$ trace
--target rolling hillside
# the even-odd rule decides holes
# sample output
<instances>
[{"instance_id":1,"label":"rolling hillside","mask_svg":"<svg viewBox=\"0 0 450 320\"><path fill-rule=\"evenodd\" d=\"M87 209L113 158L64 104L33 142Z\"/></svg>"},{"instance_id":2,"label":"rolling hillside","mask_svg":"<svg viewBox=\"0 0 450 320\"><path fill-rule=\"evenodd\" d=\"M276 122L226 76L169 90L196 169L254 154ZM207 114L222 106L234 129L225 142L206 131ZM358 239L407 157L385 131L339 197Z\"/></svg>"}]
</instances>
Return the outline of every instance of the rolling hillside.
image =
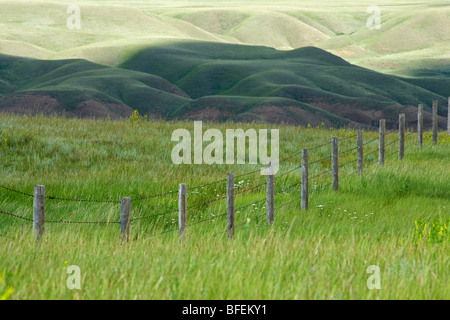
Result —
<instances>
[{"instance_id":1,"label":"rolling hillside","mask_svg":"<svg viewBox=\"0 0 450 320\"><path fill-rule=\"evenodd\" d=\"M423 103L429 112L432 99L440 102L439 114L444 117L450 80L438 80L430 76L412 80L379 73L353 65L338 57L318 48L306 47L288 51L281 51L266 47L207 42L189 42L185 41L142 49L133 54L117 67L110 67L83 60L38 60L1 55L0 59L1 93L0 108L2 112L26 113L33 112L55 113L85 117L118 117L129 116L134 109L153 118L173 119L180 118L227 121L261 121L273 123L283 122L300 125L325 123L331 126L340 126L354 123L365 126L375 125L378 118L394 119L389 125L395 125L397 114L401 112L407 113L407 120L415 121L415 109L418 103ZM445 127L445 119L440 117L440 126Z\"/></svg>"},{"instance_id":2,"label":"rolling hillside","mask_svg":"<svg viewBox=\"0 0 450 320\"><path fill-rule=\"evenodd\" d=\"M384 73L413 76L418 69L450 73L450 5L448 1L382 0L376 2L381 11L381 29L369 29L366 22L370 15L366 9L374 5L373 1L287 0L274 2L264 0L252 1L245 0L227 1L208 0L160 1L153 0L119 1L78 1L74 3L63 0L42 1L34 0L0 0L0 53L42 59L85 59L102 64L115 65L124 61L128 56L145 47L183 41L199 41L266 46L281 50L290 50L307 46L319 47L345 59L351 63ZM65 25L68 18L67 7L73 4L80 6L81 28L72 30Z\"/></svg>"}]
</instances>

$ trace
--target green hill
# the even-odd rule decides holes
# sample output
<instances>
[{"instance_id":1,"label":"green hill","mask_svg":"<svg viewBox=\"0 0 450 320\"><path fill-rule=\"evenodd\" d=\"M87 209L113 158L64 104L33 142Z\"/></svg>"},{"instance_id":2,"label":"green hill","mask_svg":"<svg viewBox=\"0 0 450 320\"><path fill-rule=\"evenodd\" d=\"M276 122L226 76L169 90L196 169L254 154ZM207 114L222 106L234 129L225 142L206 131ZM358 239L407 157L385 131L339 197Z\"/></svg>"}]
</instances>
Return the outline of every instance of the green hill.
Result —
<instances>
[{"instance_id":1,"label":"green hill","mask_svg":"<svg viewBox=\"0 0 450 320\"><path fill-rule=\"evenodd\" d=\"M189 99L183 92L165 80L157 76L128 70L109 67L82 60L50 60L46 61L23 58L15 58L7 56L0 56L0 71L2 82L0 89L3 98L0 102L1 111L22 113L31 112L39 112L65 114L78 116L121 117L130 115L133 110L131 106L138 109L142 112L156 117L165 116L170 113L172 108L185 104Z\"/></svg>"},{"instance_id":2,"label":"green hill","mask_svg":"<svg viewBox=\"0 0 450 320\"><path fill-rule=\"evenodd\" d=\"M449 79L441 79L441 85L437 86L434 79L422 78L422 86L416 85L413 80L383 74L352 65L340 58L318 48L306 47L288 51L279 51L274 48L203 42L193 43L173 44L142 50L120 65L121 67L158 75L176 85L193 99L214 96L215 106L220 105L218 97L258 97L262 104L248 103L247 113L261 114L260 106L274 107L276 113L284 113L278 108L289 109L302 108L306 113L305 104L311 108L324 110L348 121L371 126L380 117L391 119L396 123L396 115L400 112L407 112L407 119L415 121L414 114L404 110L415 106L419 103L423 103L428 111L432 100L436 99L440 101L440 115L445 116L446 91L450 84ZM285 121L304 124L301 118L285 115ZM195 108L197 116L201 116L201 109ZM321 119L332 124L335 119ZM234 114L233 110L227 107L228 114Z\"/></svg>"},{"instance_id":3,"label":"green hill","mask_svg":"<svg viewBox=\"0 0 450 320\"><path fill-rule=\"evenodd\" d=\"M406 79L379 73L353 65L338 57L318 48L306 47L288 51L279 51L272 48L209 42L183 42L150 47L140 50L117 67L110 67L83 60L39 60L1 55L0 60L0 77L1 111L19 113L29 112L66 114L70 116L120 117L129 116L134 109L151 117L168 119L182 118L225 121L230 120L261 121L274 123L283 122L300 125L325 123L331 126L340 126L352 123L367 126L374 125L379 118L393 119L388 124L395 125L398 112L406 112L407 120L415 121L414 109L418 103L423 103L428 111L432 100L438 99L440 103L439 115L445 116L445 106L450 81L445 78L429 77ZM441 117L440 125L445 127L445 119Z\"/></svg>"}]
</instances>

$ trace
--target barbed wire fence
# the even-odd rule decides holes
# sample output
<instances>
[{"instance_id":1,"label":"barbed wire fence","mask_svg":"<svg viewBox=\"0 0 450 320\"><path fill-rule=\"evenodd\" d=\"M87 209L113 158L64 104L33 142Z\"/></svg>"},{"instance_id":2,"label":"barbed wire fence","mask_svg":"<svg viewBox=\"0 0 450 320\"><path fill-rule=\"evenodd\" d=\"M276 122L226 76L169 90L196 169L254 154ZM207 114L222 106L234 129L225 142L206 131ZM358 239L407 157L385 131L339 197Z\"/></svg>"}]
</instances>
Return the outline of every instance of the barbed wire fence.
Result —
<instances>
[{"instance_id":1,"label":"barbed wire fence","mask_svg":"<svg viewBox=\"0 0 450 320\"><path fill-rule=\"evenodd\" d=\"M39 241L43 234L43 223L58 224L120 224L121 239L129 240L130 232L130 225L140 221L169 216L178 213L178 225L140 237L136 236L133 241L142 240L177 231L181 237L186 229L205 223L212 222L226 217L226 230L215 235L227 234L229 238L233 237L235 230L265 216L269 226L274 220L274 212L300 201L302 210L307 210L309 197L329 187L334 191L338 190L339 182L339 169L352 166L352 170L345 175L341 180L356 174L361 175L364 169L369 167L376 163L383 166L385 158L398 154L398 159L402 161L405 149L417 145L418 151L422 148L424 131L431 129L432 144L437 145L437 116L433 118L432 126L424 130L421 106L419 105L417 127L417 131L406 131L404 114L399 114L399 130L385 131L385 119L380 120L378 137L363 143L363 130L339 138L333 137L329 142L303 149L279 161L279 165L285 163L289 160L301 156L301 165L290 169L277 175L266 175L266 181L244 185L240 183L234 184L234 179L246 177L261 172L261 168L237 175L228 174L227 178L188 188L184 186L185 192L180 194L180 189L147 196L124 197L119 200L103 199L70 198L53 196L46 196L44 186L35 186L33 194L18 190L8 186L0 185L1 189L33 199L33 218L0 209L0 214L12 218L33 224L34 237ZM44 220L44 200L67 202L75 202L120 204L120 220L75 221L71 220ZM130 217L130 210L131 202L138 202L176 195L178 196L178 207L137 217ZM204 219L200 214L200 219L187 222L187 211L201 210L215 204L222 205L225 199L225 210L221 209L216 213ZM255 193L259 194L264 185L266 189L265 197L235 208L235 196ZM213 186L225 187L226 193L205 201L198 190ZM301 171L301 177L298 182L282 187L280 191L274 192L274 181L281 181L286 177ZM300 195L274 207L274 197L283 194L288 195L288 191L300 188ZM265 209L265 212L254 215L250 218L244 214L244 222L235 225L235 213L241 213L250 208L255 208L255 211ZM314 151L326 147L331 147L331 154L309 162L308 151ZM357 138L355 146L339 151L337 143ZM193 204L187 205L187 191L200 194L200 201ZM331 168L320 172L316 172L309 176L309 170L317 164ZM331 174L331 182L317 181L322 177ZM344 157L353 157L353 159L339 164L339 156ZM378 148L374 148L368 152L363 152L366 147L372 148L374 142L378 142ZM412 137L417 134L417 139L412 139L408 143L404 142ZM0 233L0 237L9 238L6 234ZM310 185L316 187L309 192ZM190 214L189 219L198 216ZM436 113L433 103L433 114ZM269 163L269 168L275 164Z\"/></svg>"}]
</instances>

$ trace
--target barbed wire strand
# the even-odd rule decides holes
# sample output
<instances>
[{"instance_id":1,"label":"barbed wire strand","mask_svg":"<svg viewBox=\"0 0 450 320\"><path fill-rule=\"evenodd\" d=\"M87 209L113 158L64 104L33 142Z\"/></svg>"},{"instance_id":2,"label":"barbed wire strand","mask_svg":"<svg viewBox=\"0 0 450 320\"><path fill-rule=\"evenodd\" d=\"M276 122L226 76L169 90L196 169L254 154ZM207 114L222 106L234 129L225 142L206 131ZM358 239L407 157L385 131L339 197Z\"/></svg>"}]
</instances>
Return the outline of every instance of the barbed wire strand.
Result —
<instances>
[{"instance_id":1,"label":"barbed wire strand","mask_svg":"<svg viewBox=\"0 0 450 320\"><path fill-rule=\"evenodd\" d=\"M235 176L235 179L240 178L244 176L246 176L260 171L261 169L260 167L259 169L249 172L241 174Z\"/></svg>"},{"instance_id":2,"label":"barbed wire strand","mask_svg":"<svg viewBox=\"0 0 450 320\"><path fill-rule=\"evenodd\" d=\"M255 216L249 220L234 226L235 229L244 225L252 221L260 218L266 215L266 213L263 213L263 214L256 216Z\"/></svg>"},{"instance_id":3,"label":"barbed wire strand","mask_svg":"<svg viewBox=\"0 0 450 320\"><path fill-rule=\"evenodd\" d=\"M339 141L344 141L358 136L355 134L351 134L350 136L342 138L343 137L338 137Z\"/></svg>"},{"instance_id":4,"label":"barbed wire strand","mask_svg":"<svg viewBox=\"0 0 450 320\"><path fill-rule=\"evenodd\" d=\"M308 166L314 164L325 160L329 160L330 159L331 161L331 155L325 157L324 158L313 161L308 163Z\"/></svg>"},{"instance_id":5,"label":"barbed wire strand","mask_svg":"<svg viewBox=\"0 0 450 320\"><path fill-rule=\"evenodd\" d=\"M308 180L312 180L316 178L332 171L331 169L329 170L327 170L315 175L316 176L313 176L309 178L308 179Z\"/></svg>"},{"instance_id":6,"label":"barbed wire strand","mask_svg":"<svg viewBox=\"0 0 450 320\"><path fill-rule=\"evenodd\" d=\"M62 224L120 224L120 222L118 221L79 221L61 220L45 220L45 223Z\"/></svg>"},{"instance_id":7,"label":"barbed wire strand","mask_svg":"<svg viewBox=\"0 0 450 320\"><path fill-rule=\"evenodd\" d=\"M26 196L33 197L33 194L26 193L21 191L17 190L1 185L0 184L0 188L2 188L15 193L21 194Z\"/></svg>"},{"instance_id":8,"label":"barbed wire strand","mask_svg":"<svg viewBox=\"0 0 450 320\"><path fill-rule=\"evenodd\" d=\"M205 205L218 201L222 200L226 198L226 195L209 201L207 201L193 205L189 206L187 206L187 209L195 208L200 206Z\"/></svg>"},{"instance_id":9,"label":"barbed wire strand","mask_svg":"<svg viewBox=\"0 0 450 320\"><path fill-rule=\"evenodd\" d=\"M215 216L209 218L194 222L190 224L187 224L186 227L190 227L196 225L219 218L223 216L226 216L226 213L222 214Z\"/></svg>"},{"instance_id":10,"label":"barbed wire strand","mask_svg":"<svg viewBox=\"0 0 450 320\"><path fill-rule=\"evenodd\" d=\"M378 140L379 140L379 137L372 139L366 142L364 142L364 145L366 145Z\"/></svg>"},{"instance_id":11,"label":"barbed wire strand","mask_svg":"<svg viewBox=\"0 0 450 320\"><path fill-rule=\"evenodd\" d=\"M376 149L370 152L366 153L365 152L365 156L371 155L372 154L380 152L379 151L379 149Z\"/></svg>"},{"instance_id":12,"label":"barbed wire strand","mask_svg":"<svg viewBox=\"0 0 450 320\"><path fill-rule=\"evenodd\" d=\"M348 149L344 151L337 153L340 155L342 155L355 150L359 147L356 146L356 147Z\"/></svg>"},{"instance_id":13,"label":"barbed wire strand","mask_svg":"<svg viewBox=\"0 0 450 320\"><path fill-rule=\"evenodd\" d=\"M191 187L186 189L187 191L196 189L201 188L212 185L220 183L226 182L226 179L222 179L220 180L219 180L212 182L197 186Z\"/></svg>"},{"instance_id":14,"label":"barbed wire strand","mask_svg":"<svg viewBox=\"0 0 450 320\"><path fill-rule=\"evenodd\" d=\"M300 168L302 167L300 166L298 166L284 173L274 177L275 180L280 178L294 171L299 169Z\"/></svg>"},{"instance_id":15,"label":"barbed wire strand","mask_svg":"<svg viewBox=\"0 0 450 320\"><path fill-rule=\"evenodd\" d=\"M287 191L288 190L289 190L300 184L301 184L301 180L300 182L294 184L288 187L287 187L276 193L274 193L274 196L282 193Z\"/></svg>"},{"instance_id":16,"label":"barbed wire strand","mask_svg":"<svg viewBox=\"0 0 450 320\"><path fill-rule=\"evenodd\" d=\"M13 217L27 221L33 222L33 219L28 218L12 213L6 212L2 210L0 210L0 214L11 216Z\"/></svg>"},{"instance_id":17,"label":"barbed wire strand","mask_svg":"<svg viewBox=\"0 0 450 320\"><path fill-rule=\"evenodd\" d=\"M297 197L296 198L285 203L275 208L274 207L274 211L279 210L279 209L288 205L302 198L301 197L301 196Z\"/></svg>"},{"instance_id":18,"label":"barbed wire strand","mask_svg":"<svg viewBox=\"0 0 450 320\"><path fill-rule=\"evenodd\" d=\"M136 198L131 198L131 201L137 201L149 199L163 196L167 195L176 194L178 193L177 189L176 191L171 191L160 194L149 196L140 197Z\"/></svg>"},{"instance_id":19,"label":"barbed wire strand","mask_svg":"<svg viewBox=\"0 0 450 320\"><path fill-rule=\"evenodd\" d=\"M46 196L45 198L49 200L69 201L78 202L85 202L106 203L120 203L120 200L99 200L76 198L69 198L53 196ZM163 193L154 195L140 197L136 198L133 198L130 200L135 201L149 199L163 196L175 193L175 190ZM221 183L226 181L226 179L222 179L216 181L193 187L187 188L187 191L196 189L216 184ZM28 196L33 197L33 194L30 194L17 190L1 185L0 187L13 192ZM241 177L255 173L262 169L258 169L256 170L238 175L235 178ZM313 150L330 144L330 142L325 144L313 147L309 150ZM301 153L299 152L279 162L281 163Z\"/></svg>"},{"instance_id":20,"label":"barbed wire strand","mask_svg":"<svg viewBox=\"0 0 450 320\"><path fill-rule=\"evenodd\" d=\"M388 155L385 155L386 158L398 153L398 150L396 150L392 152L387 154Z\"/></svg>"},{"instance_id":21,"label":"barbed wire strand","mask_svg":"<svg viewBox=\"0 0 450 320\"><path fill-rule=\"evenodd\" d=\"M365 162L364 162L367 167L372 165L376 163L378 163L378 159L375 159L371 161L366 160Z\"/></svg>"},{"instance_id":22,"label":"barbed wire strand","mask_svg":"<svg viewBox=\"0 0 450 320\"><path fill-rule=\"evenodd\" d=\"M45 199L52 200L68 201L79 202L86 202L105 203L119 203L122 201L118 200L101 200L83 199L67 198L63 198L52 196L46 196Z\"/></svg>"},{"instance_id":23,"label":"barbed wire strand","mask_svg":"<svg viewBox=\"0 0 450 320\"><path fill-rule=\"evenodd\" d=\"M310 192L312 193L309 194L314 194L314 193L322 190L331 185L332 185L332 182L331 182L329 183L328 183L324 185L323 185L319 188L317 188Z\"/></svg>"},{"instance_id":24,"label":"barbed wire strand","mask_svg":"<svg viewBox=\"0 0 450 320\"><path fill-rule=\"evenodd\" d=\"M239 191L234 193L234 195L238 195L252 190L260 187L266 185L266 182L264 182L260 184L249 188L244 190Z\"/></svg>"},{"instance_id":25,"label":"barbed wire strand","mask_svg":"<svg viewBox=\"0 0 450 320\"><path fill-rule=\"evenodd\" d=\"M331 144L331 142L329 142L316 146L309 148L307 149L310 150L315 150ZM286 161L302 153L300 152L302 151L300 151L296 153L291 155L286 158L282 159L279 163L285 162Z\"/></svg>"},{"instance_id":26,"label":"barbed wire strand","mask_svg":"<svg viewBox=\"0 0 450 320\"><path fill-rule=\"evenodd\" d=\"M259 200L255 202L245 205L239 208L235 209L235 212L238 211L242 210L253 205L257 205L255 204L259 203L263 201L266 201L266 198Z\"/></svg>"},{"instance_id":27,"label":"barbed wire strand","mask_svg":"<svg viewBox=\"0 0 450 320\"><path fill-rule=\"evenodd\" d=\"M389 146L397 142L397 140L394 140L388 143L385 143L385 147Z\"/></svg>"},{"instance_id":28,"label":"barbed wire strand","mask_svg":"<svg viewBox=\"0 0 450 320\"><path fill-rule=\"evenodd\" d=\"M346 178L355 174L357 174L357 170L353 171L352 172L347 174L343 177L342 178L342 179L346 179Z\"/></svg>"},{"instance_id":29,"label":"barbed wire strand","mask_svg":"<svg viewBox=\"0 0 450 320\"><path fill-rule=\"evenodd\" d=\"M146 216L133 218L128 221L132 222L136 221L150 218L159 216L166 215L171 213L178 212L178 209L174 209L172 210L160 213L150 215Z\"/></svg>"},{"instance_id":30,"label":"barbed wire strand","mask_svg":"<svg viewBox=\"0 0 450 320\"><path fill-rule=\"evenodd\" d=\"M352 163L357 162L357 159L355 159L350 161L349 161L342 164L338 165L338 168L340 168Z\"/></svg>"}]
</instances>

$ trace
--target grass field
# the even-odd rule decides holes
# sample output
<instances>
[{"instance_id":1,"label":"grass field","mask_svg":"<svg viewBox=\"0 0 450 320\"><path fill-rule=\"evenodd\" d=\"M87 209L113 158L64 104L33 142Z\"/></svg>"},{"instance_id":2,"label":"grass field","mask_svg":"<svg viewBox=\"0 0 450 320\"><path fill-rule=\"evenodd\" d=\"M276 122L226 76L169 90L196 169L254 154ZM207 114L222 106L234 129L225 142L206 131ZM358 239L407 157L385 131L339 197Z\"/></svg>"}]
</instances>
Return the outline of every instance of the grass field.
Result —
<instances>
[{"instance_id":1,"label":"grass field","mask_svg":"<svg viewBox=\"0 0 450 320\"><path fill-rule=\"evenodd\" d=\"M356 169L353 162L340 169L340 190L335 192L326 189L310 194L310 210L301 212L298 200L275 211L275 222L269 227L263 218L247 221L264 213L264 201L236 212L236 236L228 242L224 234L216 235L225 230L224 200L188 209L188 226L185 241L179 244L176 231L148 237L177 227L176 213L136 220L131 226L130 243L120 244L118 224L76 224L46 223L46 234L38 247L33 241L31 222L0 213L0 298L9 299L450 299L448 226L450 203L450 139L440 132L438 146L432 146L429 133L425 134L424 149L416 151L414 134L408 135L405 159L400 162L396 159L396 143L388 145L386 153L391 154L382 168L377 166L377 147L377 132L365 132L365 160L368 165L362 176L350 175ZM0 133L1 185L28 193L38 184L45 184L47 196L99 200L118 200L126 195L135 198L177 190L177 183L186 183L188 188L223 179L228 171L238 175L254 170L258 166L242 165L173 165L169 156L174 143L170 141L172 130L179 128L193 129L192 122L80 120L51 117L21 117L0 115ZM329 143L331 136L341 137L340 151L351 150L357 141L353 131L348 129L303 128L281 125L226 123L204 123L205 128L219 128L223 133L226 128L280 128L280 159L297 153L303 148ZM46 221L119 221L119 205L115 203L75 202L46 199ZM176 193L167 196L132 202L132 217L143 217L177 209ZM0 188L0 210L28 218L32 218L32 198ZM225 184L221 182L188 191L188 206L219 198L225 194ZM300 166L299 156L283 162L275 182L275 193L300 181L300 170L281 176L285 172ZM330 155L330 145L310 151L310 177L330 168L330 160L314 162ZM264 198L264 187L256 188L236 196L236 209ZM79 265L82 274L81 290L69 290L66 286L68 265ZM264 182L266 178L256 173L236 179L236 193ZM367 267L379 265L381 290L367 288ZM275 196L275 208L299 196L300 188L294 187ZM330 174L325 174L310 181L310 191L330 183ZM341 154L340 164L355 160L355 150ZM396 132L388 134L387 143L397 140ZM211 218L208 222L193 224Z\"/></svg>"}]
</instances>

